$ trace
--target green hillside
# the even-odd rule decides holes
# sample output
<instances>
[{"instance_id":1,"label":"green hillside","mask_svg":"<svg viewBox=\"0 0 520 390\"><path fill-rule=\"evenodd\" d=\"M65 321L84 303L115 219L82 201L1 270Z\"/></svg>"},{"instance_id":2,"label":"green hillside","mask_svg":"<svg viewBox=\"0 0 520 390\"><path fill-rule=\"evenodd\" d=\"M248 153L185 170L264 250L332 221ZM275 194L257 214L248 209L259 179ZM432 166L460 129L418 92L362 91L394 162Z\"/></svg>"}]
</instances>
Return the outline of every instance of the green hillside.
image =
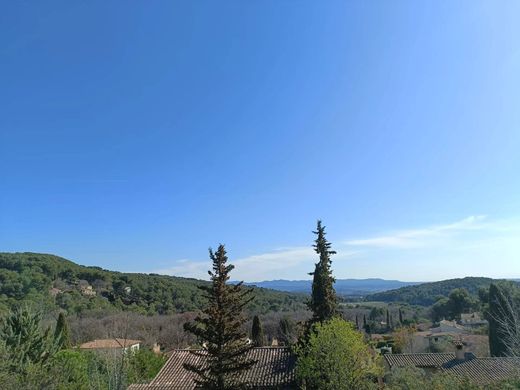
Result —
<instances>
[{"instance_id":1,"label":"green hillside","mask_svg":"<svg viewBox=\"0 0 520 390\"><path fill-rule=\"evenodd\" d=\"M60 307L70 314L94 310L130 311L146 314L166 314L198 310L204 305L203 292L197 287L207 282L200 280L152 274L123 273L105 270L98 267L85 267L55 255L32 253L0 253L0 313L11 307L25 301L49 309ZM298 310L303 308L306 297L301 294L292 294L259 288L254 288L255 298L247 309L255 312L264 313L269 311Z\"/></svg>"},{"instance_id":2,"label":"green hillside","mask_svg":"<svg viewBox=\"0 0 520 390\"><path fill-rule=\"evenodd\" d=\"M465 288L472 295L477 296L479 288L487 288L494 279L481 277L466 277L459 279L451 279L437 282L425 283L413 286L408 286L396 289L369 295L366 298L367 301L400 302L415 305L419 305L428 306L434 304L439 297L447 297L452 290L456 288Z\"/></svg>"}]
</instances>

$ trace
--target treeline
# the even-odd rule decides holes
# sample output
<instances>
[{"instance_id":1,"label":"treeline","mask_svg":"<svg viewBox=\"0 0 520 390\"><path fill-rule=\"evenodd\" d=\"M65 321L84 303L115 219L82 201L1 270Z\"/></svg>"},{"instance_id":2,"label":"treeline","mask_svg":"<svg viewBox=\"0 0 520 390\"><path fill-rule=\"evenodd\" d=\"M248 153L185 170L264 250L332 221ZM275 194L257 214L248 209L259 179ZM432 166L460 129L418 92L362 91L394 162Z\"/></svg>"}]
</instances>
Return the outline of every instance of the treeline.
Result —
<instances>
[{"instance_id":1,"label":"treeline","mask_svg":"<svg viewBox=\"0 0 520 390\"><path fill-rule=\"evenodd\" d=\"M106 313L91 313L87 316L83 315L74 315L67 318L70 329L71 341L74 346L91 340L112 338L124 335L130 339L142 340L144 345L151 346L155 343L159 343L163 351L168 351L175 348L184 348L194 345L197 340L183 330L183 323L193 320L196 314L192 312L186 313L178 313L167 315L144 315L128 312ZM264 314L258 316L262 324L264 336L264 345L271 345L274 339L285 345L287 340L296 337L296 324L308 320L309 312L303 310L295 312L272 312ZM252 313L242 329L252 337L252 322L253 318ZM44 323L53 321L44 321Z\"/></svg>"},{"instance_id":2,"label":"treeline","mask_svg":"<svg viewBox=\"0 0 520 390\"><path fill-rule=\"evenodd\" d=\"M0 253L0 313L4 313L24 302L36 303L40 306L50 310L57 308L64 310L70 315L83 313L89 311L130 311L147 315L156 314L172 314L199 310L206 302L199 287L209 283L200 280L152 274L119 273L95 267L82 266L65 259L53 255L32 253ZM301 294L293 294L258 288L255 288L253 294L255 298L246 309L256 313L298 310L304 308L305 296Z\"/></svg>"},{"instance_id":3,"label":"treeline","mask_svg":"<svg viewBox=\"0 0 520 390\"><path fill-rule=\"evenodd\" d=\"M465 277L467 278L453 279L436 282L426 283L414 286L408 286L393 290L373 294L366 296L366 301L396 302L407 303L411 305L417 305L428 306L432 305L441 298L447 298L452 291L456 289L465 289L472 297L477 298L479 290L483 288L488 288L494 280L490 278L478 277Z\"/></svg>"}]
</instances>

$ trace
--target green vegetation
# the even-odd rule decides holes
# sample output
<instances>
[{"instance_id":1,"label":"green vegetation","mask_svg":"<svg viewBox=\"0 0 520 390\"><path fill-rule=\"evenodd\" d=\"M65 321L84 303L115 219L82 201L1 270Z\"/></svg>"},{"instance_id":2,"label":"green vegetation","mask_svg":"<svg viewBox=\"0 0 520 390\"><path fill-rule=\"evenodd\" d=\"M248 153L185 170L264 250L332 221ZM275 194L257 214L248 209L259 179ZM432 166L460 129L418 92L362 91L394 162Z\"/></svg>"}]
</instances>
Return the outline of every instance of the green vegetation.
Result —
<instances>
[{"instance_id":1,"label":"green vegetation","mask_svg":"<svg viewBox=\"0 0 520 390\"><path fill-rule=\"evenodd\" d=\"M96 389L101 390L124 389L130 383L137 383L149 380L154 377L165 362L165 357L155 355L149 350L144 349L128 354L99 354L77 350L67 349L68 331L65 317L60 315L52 333L50 326L45 328L42 323L42 314L31 310L26 307L21 307L11 312L1 320L0 335L0 381L2 390L35 389L55 389L59 390L78 389L83 390Z\"/></svg>"},{"instance_id":2,"label":"green vegetation","mask_svg":"<svg viewBox=\"0 0 520 390\"><path fill-rule=\"evenodd\" d=\"M196 355L206 357L205 362L198 365L185 363L184 367L198 375L195 379L197 386L206 389L237 389L236 374L248 369L254 364L254 360L246 359L245 354L255 345L246 343L246 335L242 329L246 320L243 314L243 309L252 298L250 289L245 289L240 282L234 285L228 284L229 274L235 266L227 264L228 260L224 246L220 245L214 254L210 248L210 257L213 263L213 269L210 273L211 277L211 285L200 287L206 292L209 303L203 311L203 316L199 316L192 322L184 324L185 330L195 335L200 343L204 346L204 351L192 351Z\"/></svg>"},{"instance_id":3,"label":"green vegetation","mask_svg":"<svg viewBox=\"0 0 520 390\"><path fill-rule=\"evenodd\" d=\"M296 342L297 336L297 325L294 320L288 317L284 317L280 319L278 326L279 332L278 336L280 344L288 346L292 345Z\"/></svg>"},{"instance_id":4,"label":"green vegetation","mask_svg":"<svg viewBox=\"0 0 520 390\"><path fill-rule=\"evenodd\" d=\"M254 315L251 333L252 337L252 341L255 347L260 347L264 345L264 334L262 325L258 316Z\"/></svg>"},{"instance_id":5,"label":"green vegetation","mask_svg":"<svg viewBox=\"0 0 520 390\"><path fill-rule=\"evenodd\" d=\"M338 318L334 318L327 322L314 324L308 342L297 350L298 357L297 370L297 376L303 387L307 389L342 390L376 388L374 384L381 371L377 361L370 349L364 341L362 334L356 330L352 324Z\"/></svg>"},{"instance_id":6,"label":"green vegetation","mask_svg":"<svg viewBox=\"0 0 520 390\"><path fill-rule=\"evenodd\" d=\"M48 359L62 347L62 335L57 326L55 336L52 338L50 327L44 330L41 325L42 314L39 312L34 313L25 307L21 307L12 312L7 317L2 319L0 330L0 339L4 344L5 349L9 356L10 370L23 374L26 372L26 368L32 364L38 364L43 365L47 363Z\"/></svg>"},{"instance_id":7,"label":"green vegetation","mask_svg":"<svg viewBox=\"0 0 520 390\"><path fill-rule=\"evenodd\" d=\"M70 332L65 316L63 312L61 312L58 317L58 318L54 334L54 338L60 346L64 348L68 348L71 346L70 339Z\"/></svg>"},{"instance_id":8,"label":"green vegetation","mask_svg":"<svg viewBox=\"0 0 520 390\"><path fill-rule=\"evenodd\" d=\"M126 382L130 384L135 383L144 383L149 381L156 376L159 371L166 362L168 358L164 355L160 354L156 354L149 349L143 348L131 355L128 361L128 366L126 374L127 378Z\"/></svg>"},{"instance_id":9,"label":"green vegetation","mask_svg":"<svg viewBox=\"0 0 520 390\"><path fill-rule=\"evenodd\" d=\"M313 233L317 235L315 242L314 248L319 257L318 263L316 263L314 272L310 273L313 277L311 298L308 305L313 314L311 322L322 322L330 319L337 314L337 299L334 287L335 278L332 275L330 256L337 252L331 250L331 244L325 239L325 228L319 220L317 223L317 230Z\"/></svg>"},{"instance_id":10,"label":"green vegetation","mask_svg":"<svg viewBox=\"0 0 520 390\"><path fill-rule=\"evenodd\" d=\"M400 302L412 305L417 305L428 306L432 305L442 297L447 298L450 293L455 289L464 288L472 297L477 298L480 288L488 288L494 279L479 277L467 277L460 279L453 279L436 282L420 284L421 285L403 287L398 289L372 294L366 297L366 301Z\"/></svg>"},{"instance_id":11,"label":"green vegetation","mask_svg":"<svg viewBox=\"0 0 520 390\"><path fill-rule=\"evenodd\" d=\"M57 309L65 310L69 314L78 314L93 310L114 311L130 311L143 314L169 314L200 310L206 302L199 286L208 286L208 282L185 278L148 274L121 273L104 270L98 267L85 267L53 255L30 253L0 253L0 314L5 313L24 302L29 302L50 311ZM304 309L306 297L302 294L293 294L264 289L254 288L255 300L248 305L247 310L258 313Z\"/></svg>"},{"instance_id":12,"label":"green vegetation","mask_svg":"<svg viewBox=\"0 0 520 390\"><path fill-rule=\"evenodd\" d=\"M451 291L448 298L440 298L432 307L432 319L436 322L443 319L460 319L462 314L478 308L479 305L478 300L471 296L465 288L458 288Z\"/></svg>"}]
</instances>

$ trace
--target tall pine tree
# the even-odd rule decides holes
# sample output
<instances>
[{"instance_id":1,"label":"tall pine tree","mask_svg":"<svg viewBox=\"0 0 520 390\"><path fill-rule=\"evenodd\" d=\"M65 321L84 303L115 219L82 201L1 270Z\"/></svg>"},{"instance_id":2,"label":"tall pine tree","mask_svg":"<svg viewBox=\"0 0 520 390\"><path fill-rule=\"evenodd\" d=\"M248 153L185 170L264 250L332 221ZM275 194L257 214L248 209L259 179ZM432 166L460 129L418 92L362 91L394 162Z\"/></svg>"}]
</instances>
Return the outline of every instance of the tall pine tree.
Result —
<instances>
[{"instance_id":1,"label":"tall pine tree","mask_svg":"<svg viewBox=\"0 0 520 390\"><path fill-rule=\"evenodd\" d=\"M335 280L332 275L331 264L331 255L337 253L331 249L331 244L325 239L325 228L319 219L317 225L317 230L313 232L317 237L313 246L316 252L319 256L319 261L315 265L315 271L309 274L313 276L311 300L308 305L313 314L312 323L328 321L337 314L337 299L334 287Z\"/></svg>"},{"instance_id":2,"label":"tall pine tree","mask_svg":"<svg viewBox=\"0 0 520 390\"><path fill-rule=\"evenodd\" d=\"M210 257L213 263L213 270L208 272L211 277L211 285L199 287L205 291L208 304L202 315L197 317L193 322L184 324L185 330L195 335L204 348L193 353L204 358L204 362L199 365L185 364L185 368L197 374L195 381L197 386L204 389L238 389L245 385L238 382L238 375L252 366L256 361L247 358L246 353L254 346L247 343L246 334L242 331L245 320L243 313L243 309L253 298L249 296L252 291L245 289L241 283L233 285L227 283L229 279L229 274L235 266L227 263L228 259L224 246L220 245L215 253L210 249Z\"/></svg>"},{"instance_id":3,"label":"tall pine tree","mask_svg":"<svg viewBox=\"0 0 520 390\"><path fill-rule=\"evenodd\" d=\"M264 334L262 325L258 316L256 314L253 319L252 328L252 340L255 347L260 347L264 345Z\"/></svg>"}]
</instances>

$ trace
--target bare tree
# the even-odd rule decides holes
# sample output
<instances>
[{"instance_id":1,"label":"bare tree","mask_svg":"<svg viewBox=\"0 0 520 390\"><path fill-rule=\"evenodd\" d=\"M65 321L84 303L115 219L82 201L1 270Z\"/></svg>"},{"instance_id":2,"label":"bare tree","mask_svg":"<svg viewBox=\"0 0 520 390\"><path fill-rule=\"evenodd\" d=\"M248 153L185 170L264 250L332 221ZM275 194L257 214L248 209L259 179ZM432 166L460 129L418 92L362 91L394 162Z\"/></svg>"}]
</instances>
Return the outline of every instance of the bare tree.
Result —
<instances>
[{"instance_id":1,"label":"bare tree","mask_svg":"<svg viewBox=\"0 0 520 390\"><path fill-rule=\"evenodd\" d=\"M504 349L505 355L515 357L520 357L520 304L513 294L503 288L497 288L495 292L496 296L490 303L490 331L495 330L500 343Z\"/></svg>"}]
</instances>

